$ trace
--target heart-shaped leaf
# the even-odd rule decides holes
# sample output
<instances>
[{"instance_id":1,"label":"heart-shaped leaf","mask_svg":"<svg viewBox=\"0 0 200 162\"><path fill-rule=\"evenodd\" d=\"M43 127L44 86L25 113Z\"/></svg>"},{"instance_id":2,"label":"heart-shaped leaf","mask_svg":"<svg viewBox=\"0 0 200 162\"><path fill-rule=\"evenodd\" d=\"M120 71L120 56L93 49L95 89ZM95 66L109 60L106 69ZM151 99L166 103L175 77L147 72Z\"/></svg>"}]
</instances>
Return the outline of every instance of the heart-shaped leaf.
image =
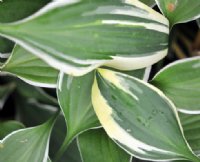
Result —
<instances>
[{"instance_id":1,"label":"heart-shaped leaf","mask_svg":"<svg viewBox=\"0 0 200 162\"><path fill-rule=\"evenodd\" d=\"M94 158L95 160L95 162L130 162L130 155L128 154L112 141L107 135L104 131L103 129L93 129L95 130L90 130L80 135L79 134L78 140L80 152L82 156L81 156L84 162L94 162Z\"/></svg>"},{"instance_id":2,"label":"heart-shaped leaf","mask_svg":"<svg viewBox=\"0 0 200 162\"><path fill-rule=\"evenodd\" d=\"M156 0L157 3L162 12L169 20L172 26L173 24L191 21L196 19L200 17L200 1L198 0Z\"/></svg>"},{"instance_id":3,"label":"heart-shaped leaf","mask_svg":"<svg viewBox=\"0 0 200 162\"><path fill-rule=\"evenodd\" d=\"M15 88L16 87L14 83L11 83L6 85L0 86L0 111L2 109L5 103L5 102L9 96L13 91Z\"/></svg>"},{"instance_id":4,"label":"heart-shaped leaf","mask_svg":"<svg viewBox=\"0 0 200 162\"><path fill-rule=\"evenodd\" d=\"M151 82L154 85L163 91L175 104L179 111L186 113L195 114L200 113L200 98L199 100L200 92L200 57L193 57L195 58L190 58L182 60L177 61L171 64L170 64L164 68L155 76Z\"/></svg>"},{"instance_id":5,"label":"heart-shaped leaf","mask_svg":"<svg viewBox=\"0 0 200 162\"><path fill-rule=\"evenodd\" d=\"M43 87L54 88L56 87L56 84L58 76L58 71L49 66L48 64L43 61L39 58L19 46L15 46L10 57L6 63L2 66L2 71L7 72L13 74L32 85Z\"/></svg>"},{"instance_id":6,"label":"heart-shaped leaf","mask_svg":"<svg viewBox=\"0 0 200 162\"><path fill-rule=\"evenodd\" d=\"M7 136L1 141L0 142L0 161L5 162L34 162L38 162L47 161L48 155L48 151L49 139L52 127L55 120L55 117L52 118L42 125L36 127L24 129L19 130L12 133Z\"/></svg>"},{"instance_id":7,"label":"heart-shaped leaf","mask_svg":"<svg viewBox=\"0 0 200 162\"><path fill-rule=\"evenodd\" d=\"M98 69L92 91L92 102L96 113L101 123L108 135L122 147L131 154L142 159L153 160L188 159L196 162L200 160L193 154L184 137L176 109L172 102L158 89L145 82L121 73L119 73L103 69Z\"/></svg>"},{"instance_id":8,"label":"heart-shaped leaf","mask_svg":"<svg viewBox=\"0 0 200 162\"><path fill-rule=\"evenodd\" d=\"M129 70L138 69L152 65L161 59L167 54L169 29L168 24L168 20L163 16L144 4L136 0L130 1L114 0L72 0L70 1L54 1L32 16L24 20L10 24L0 24L0 31L1 35L12 40L13 40L34 54L41 58L53 67L62 71L68 74L78 76L83 75L102 65L108 66L123 70Z\"/></svg>"},{"instance_id":9,"label":"heart-shaped leaf","mask_svg":"<svg viewBox=\"0 0 200 162\"><path fill-rule=\"evenodd\" d=\"M0 122L0 139L3 139L4 137L12 132L17 130L20 129L24 128L24 125L22 123L15 121L7 121L3 122Z\"/></svg>"}]
</instances>

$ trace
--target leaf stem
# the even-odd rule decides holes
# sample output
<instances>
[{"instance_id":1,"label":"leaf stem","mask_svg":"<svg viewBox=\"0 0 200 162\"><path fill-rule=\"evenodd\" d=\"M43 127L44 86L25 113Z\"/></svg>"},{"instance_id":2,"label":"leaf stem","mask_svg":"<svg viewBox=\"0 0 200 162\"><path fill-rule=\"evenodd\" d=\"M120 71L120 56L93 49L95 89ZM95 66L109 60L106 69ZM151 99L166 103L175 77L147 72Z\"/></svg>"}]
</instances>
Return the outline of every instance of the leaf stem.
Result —
<instances>
[{"instance_id":1,"label":"leaf stem","mask_svg":"<svg viewBox=\"0 0 200 162\"><path fill-rule=\"evenodd\" d=\"M73 136L69 136L67 135L62 145L58 151L53 159L53 162L57 162L63 155L65 151L66 151L69 146L69 145L72 141L73 140Z\"/></svg>"}]
</instances>

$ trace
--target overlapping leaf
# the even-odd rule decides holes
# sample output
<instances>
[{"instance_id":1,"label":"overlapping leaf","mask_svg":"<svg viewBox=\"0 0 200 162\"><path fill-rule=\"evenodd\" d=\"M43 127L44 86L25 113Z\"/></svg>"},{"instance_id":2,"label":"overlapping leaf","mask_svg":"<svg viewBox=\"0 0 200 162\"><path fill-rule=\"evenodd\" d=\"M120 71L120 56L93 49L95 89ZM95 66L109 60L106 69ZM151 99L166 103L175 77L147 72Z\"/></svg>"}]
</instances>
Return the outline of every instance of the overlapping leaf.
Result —
<instances>
[{"instance_id":1,"label":"overlapping leaf","mask_svg":"<svg viewBox=\"0 0 200 162\"><path fill-rule=\"evenodd\" d=\"M180 117L181 121L184 131L186 138L192 149L196 154L197 155L200 157L200 116L199 114L197 115L184 114L180 113Z\"/></svg>"},{"instance_id":2,"label":"overlapping leaf","mask_svg":"<svg viewBox=\"0 0 200 162\"><path fill-rule=\"evenodd\" d=\"M130 155L128 154L112 141L107 135L104 131L103 129L97 129L93 130L90 130L80 135L79 134L78 140L80 152L82 156L83 161L86 162L130 162Z\"/></svg>"},{"instance_id":3,"label":"overlapping leaf","mask_svg":"<svg viewBox=\"0 0 200 162\"><path fill-rule=\"evenodd\" d=\"M118 144L131 154L142 159L155 160L183 159L187 159L198 162L199 160L192 152L185 140L175 106L172 103L163 93L154 87L142 81L124 74L103 69L99 69L97 73L92 92L92 100L95 111L101 123L108 134Z\"/></svg>"},{"instance_id":4,"label":"overlapping leaf","mask_svg":"<svg viewBox=\"0 0 200 162\"><path fill-rule=\"evenodd\" d=\"M155 0L139 0L142 2L148 5L149 6L153 7L155 4L156 3Z\"/></svg>"},{"instance_id":5,"label":"overlapping leaf","mask_svg":"<svg viewBox=\"0 0 200 162\"><path fill-rule=\"evenodd\" d=\"M42 125L36 127L24 129L19 130L12 133L7 136L1 141L0 142L0 161L13 162L25 162L29 161L30 162L34 162L39 161L37 162L47 161L48 155L48 146L50 133L54 122L55 118L51 118L50 120Z\"/></svg>"},{"instance_id":6,"label":"overlapping leaf","mask_svg":"<svg viewBox=\"0 0 200 162\"><path fill-rule=\"evenodd\" d=\"M57 91L59 103L61 107L65 117L67 126L67 141L70 142L77 134L90 128L99 126L99 123L97 118L94 112L91 101L91 91L92 85L94 78L94 72L93 72L81 77L74 77L65 75L62 73L60 74L58 83L58 87Z\"/></svg>"},{"instance_id":7,"label":"overlapping leaf","mask_svg":"<svg viewBox=\"0 0 200 162\"><path fill-rule=\"evenodd\" d=\"M94 80L94 72L93 72L81 77L75 77L69 76L62 74L60 75L58 83L58 97L60 105L64 113L65 118L67 123L68 133L66 138L66 142L64 145L80 133L90 128L99 126L99 123L97 118L92 107L91 98L91 92L92 84ZM125 72L129 74L129 75L136 76L142 79L144 78L145 73L147 73L145 69L141 69L141 70L132 71L130 72ZM96 147L98 149L102 149L97 146Z\"/></svg>"},{"instance_id":8,"label":"overlapping leaf","mask_svg":"<svg viewBox=\"0 0 200 162\"><path fill-rule=\"evenodd\" d=\"M147 81L149 78L150 73L151 69L151 67L146 67L148 68L138 69L139 70L125 71L118 70L111 68L106 68L117 72L121 72L128 75L133 76L142 80L143 80Z\"/></svg>"},{"instance_id":9,"label":"overlapping leaf","mask_svg":"<svg viewBox=\"0 0 200 162\"><path fill-rule=\"evenodd\" d=\"M58 102L57 99L50 95L46 92L42 88L33 86L26 83L20 80L16 80L15 82L17 86L16 88L19 95L27 100L31 100L32 99L38 101L38 102L50 105L58 106ZM52 92L56 92L54 90L54 88Z\"/></svg>"},{"instance_id":10,"label":"overlapping leaf","mask_svg":"<svg viewBox=\"0 0 200 162\"><path fill-rule=\"evenodd\" d=\"M4 137L12 132L17 130L20 129L24 128L23 124L19 122L15 121L3 121L5 122L0 122L0 139L3 139Z\"/></svg>"},{"instance_id":11,"label":"overlapping leaf","mask_svg":"<svg viewBox=\"0 0 200 162\"><path fill-rule=\"evenodd\" d=\"M185 22L189 21L194 20L200 17L200 1L196 0L156 0L157 3L159 7L163 13L170 21L171 25L173 25L177 23Z\"/></svg>"},{"instance_id":12,"label":"overlapping leaf","mask_svg":"<svg viewBox=\"0 0 200 162\"><path fill-rule=\"evenodd\" d=\"M60 70L68 74L79 76L87 73L99 66L104 65L124 70L129 70L142 68L153 64L161 59L167 54L168 38L169 29L168 28L168 20L152 9L137 0L130 1L108 0L76 0L66 1L55 1L44 8L34 15L25 20L10 24L0 24L0 31L1 35L13 40L42 59L55 68Z\"/></svg>"},{"instance_id":13,"label":"overlapping leaf","mask_svg":"<svg viewBox=\"0 0 200 162\"><path fill-rule=\"evenodd\" d=\"M36 102L27 102L29 103L22 104L18 110L18 115L19 113L20 118L23 122L26 125L30 127L31 126L37 125L42 123L55 113L58 109L58 108L52 106L47 104L43 104ZM66 126L64 118L62 115L59 115L52 131L52 133L50 141L50 145L49 156L53 159L57 151L62 144L66 135ZM76 142L77 141L73 141L63 155L58 161L59 162L64 162L68 161L73 162L82 162Z\"/></svg>"},{"instance_id":14,"label":"overlapping leaf","mask_svg":"<svg viewBox=\"0 0 200 162\"><path fill-rule=\"evenodd\" d=\"M195 114L200 113L200 57L193 57L195 58L190 58L182 60L177 61L167 66L157 74L151 82L152 84L156 86L164 92L175 104L178 109L183 112L187 113L191 113Z\"/></svg>"},{"instance_id":15,"label":"overlapping leaf","mask_svg":"<svg viewBox=\"0 0 200 162\"><path fill-rule=\"evenodd\" d=\"M15 75L30 84L43 87L54 88L56 87L56 84L58 75L58 71L51 67L46 63L39 58L32 54L26 50L19 46L16 46L13 50L11 55L9 59L7 61L2 67L2 71L10 73Z\"/></svg>"},{"instance_id":16,"label":"overlapping leaf","mask_svg":"<svg viewBox=\"0 0 200 162\"><path fill-rule=\"evenodd\" d=\"M38 0L33 0L35 1L29 0L5 0L2 2L0 2L0 22L2 23L6 23L15 21L20 20L28 16L29 16L48 3L51 0L42 0L44 1ZM5 53L10 52L14 44L14 43L11 42L1 37L0 38L0 52Z\"/></svg>"}]
</instances>

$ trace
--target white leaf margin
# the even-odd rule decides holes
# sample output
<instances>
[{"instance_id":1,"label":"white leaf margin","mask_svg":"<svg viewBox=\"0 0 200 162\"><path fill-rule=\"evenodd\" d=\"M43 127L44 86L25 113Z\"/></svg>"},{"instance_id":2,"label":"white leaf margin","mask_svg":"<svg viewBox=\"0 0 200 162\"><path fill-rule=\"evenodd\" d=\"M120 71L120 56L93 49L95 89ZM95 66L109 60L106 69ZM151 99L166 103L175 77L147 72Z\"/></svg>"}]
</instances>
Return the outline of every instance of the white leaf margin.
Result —
<instances>
[{"instance_id":1,"label":"white leaf margin","mask_svg":"<svg viewBox=\"0 0 200 162\"><path fill-rule=\"evenodd\" d=\"M169 64L163 68L154 76L152 80L156 79L156 77L157 77L162 73L166 71L164 70L167 70L173 67L174 66L181 64L182 64L192 61L199 60L199 63L198 63L192 66L194 67L191 68L199 68L200 70L200 56L196 56L194 57L188 58L175 61ZM186 114L192 114L190 115L200 114L200 110L189 110L178 107L175 108L177 108L179 112Z\"/></svg>"},{"instance_id":2,"label":"white leaf margin","mask_svg":"<svg viewBox=\"0 0 200 162\"><path fill-rule=\"evenodd\" d=\"M196 16L182 21L175 22L175 24L173 24L173 25L181 23L186 23L197 19L200 18L200 12L199 15ZM155 0L157 5L159 8L162 14L165 15L163 12L163 11L160 4L160 0Z\"/></svg>"},{"instance_id":3,"label":"white leaf margin","mask_svg":"<svg viewBox=\"0 0 200 162\"><path fill-rule=\"evenodd\" d=\"M102 99L98 98L98 99L98 103L96 103L95 103L97 99L96 99L95 95L92 95L92 102L96 113L97 115L99 111L101 116L100 118L98 114L97 116L99 118L100 122L103 126L110 138L120 147L124 150L129 154L137 158L144 160L163 161L168 161L160 159L158 160L153 159L140 157L128 151L116 142L115 140L121 141L117 139L121 131L121 134L124 138L127 144L129 144L131 140L126 140L126 134L127 132L122 128L113 120L111 115L112 113L112 108L108 106L108 105L105 99L103 98L97 84L96 77L94 82L92 90L92 94L96 93L98 91L100 92L98 92ZM177 110L175 106L172 101L165 96L164 93L157 88L143 81L131 76L129 76L125 74L121 74L119 75L134 79L139 82L143 84L154 91L168 102L171 106L172 110L174 113L180 129L184 140L188 148L194 156L196 156L193 152L184 135L183 129L179 118ZM102 76L114 84L120 89L124 90L124 89L120 84L116 75L111 73L120 73L118 72L111 72L111 70L102 69L98 69L98 71L105 71L103 70L110 71L110 73ZM136 145L131 145L138 148L142 145L144 146L143 150L154 149L154 147L152 147L133 138L133 140L138 144ZM105 119L109 122L110 126L103 124L102 120L103 120ZM100 109L102 109L102 107L107 107L106 110L104 108L104 112L100 112ZM175 158L173 159L167 159L170 160L180 160L180 158ZM100 104L100 100L102 100L101 105L99 108L98 105L99 102ZM170 152L163 150L163 152L170 153ZM155 148L158 151L162 151L162 150ZM115 132L115 135L112 133ZM130 93L129 91L126 93ZM97 109L99 109L98 111L97 113ZM135 150L134 148L131 149Z\"/></svg>"}]
</instances>

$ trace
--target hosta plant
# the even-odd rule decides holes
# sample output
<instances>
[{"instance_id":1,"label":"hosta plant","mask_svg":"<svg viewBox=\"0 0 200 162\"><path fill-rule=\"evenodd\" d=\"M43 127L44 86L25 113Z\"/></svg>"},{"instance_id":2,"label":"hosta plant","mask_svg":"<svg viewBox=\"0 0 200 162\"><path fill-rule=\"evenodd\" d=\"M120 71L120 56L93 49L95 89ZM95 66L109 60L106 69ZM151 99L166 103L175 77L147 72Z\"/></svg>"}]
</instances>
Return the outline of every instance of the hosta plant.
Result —
<instances>
[{"instance_id":1,"label":"hosta plant","mask_svg":"<svg viewBox=\"0 0 200 162\"><path fill-rule=\"evenodd\" d=\"M172 48L176 47L173 42L176 24L198 20L200 16L200 1L196 0L73 0L34 0L1 0L0 5L0 69L1 73L0 100L1 117L0 126L0 162L127 162L140 160L155 161L185 161L200 162L200 55L175 61L165 66L164 62L169 56L173 56ZM10 109L12 113L4 113Z\"/></svg>"}]
</instances>

